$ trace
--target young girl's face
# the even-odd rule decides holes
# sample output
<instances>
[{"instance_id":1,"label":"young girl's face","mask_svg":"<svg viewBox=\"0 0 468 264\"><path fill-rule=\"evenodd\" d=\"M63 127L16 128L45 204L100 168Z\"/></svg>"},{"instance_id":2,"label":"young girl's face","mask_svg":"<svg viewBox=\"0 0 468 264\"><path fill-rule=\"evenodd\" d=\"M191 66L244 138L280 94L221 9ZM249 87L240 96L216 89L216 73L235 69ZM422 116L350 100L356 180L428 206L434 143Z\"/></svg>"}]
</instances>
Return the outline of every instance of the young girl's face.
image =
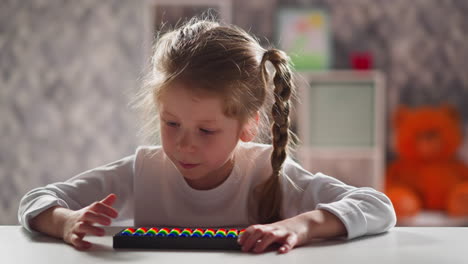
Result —
<instances>
[{"instance_id":1,"label":"young girl's face","mask_svg":"<svg viewBox=\"0 0 468 264\"><path fill-rule=\"evenodd\" d=\"M230 174L233 164L233 153L239 139L241 129L240 122L236 119L226 117L223 113L222 102L220 98L203 96L198 98L185 84L177 83L168 88L160 98L159 105L162 145L165 152L184 177L189 185L196 189L211 189L222 183Z\"/></svg>"}]
</instances>

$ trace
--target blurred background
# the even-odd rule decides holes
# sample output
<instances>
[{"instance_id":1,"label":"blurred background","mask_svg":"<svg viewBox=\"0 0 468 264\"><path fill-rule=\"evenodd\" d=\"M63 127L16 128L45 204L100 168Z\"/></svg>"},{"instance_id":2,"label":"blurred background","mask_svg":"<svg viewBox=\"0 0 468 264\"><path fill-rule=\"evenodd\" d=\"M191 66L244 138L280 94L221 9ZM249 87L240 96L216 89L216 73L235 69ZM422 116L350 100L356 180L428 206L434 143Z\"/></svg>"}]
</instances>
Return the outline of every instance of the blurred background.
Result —
<instances>
[{"instance_id":1,"label":"blurred background","mask_svg":"<svg viewBox=\"0 0 468 264\"><path fill-rule=\"evenodd\" d=\"M376 176L383 183L386 167L398 158L393 147L392 117L400 104L415 108L426 105L437 106L446 102L458 110L461 133L467 137L468 129L468 1L460 0L351 0L255 0L218 1L200 0L187 1L127 0L23 0L1 0L0 5L0 209L0 224L17 224L17 209L20 198L30 189L58 181L63 181L85 170L131 155L139 144L137 115L128 108L131 95L137 91L149 59L150 44L160 23L166 21L173 22L211 8L218 12L220 19L236 24L257 36L263 44L291 50L299 71L306 73L304 79L315 71L333 73L327 80L343 75L346 83L366 79L371 87L383 87L371 92L370 104L374 110L382 108L378 114L369 116L373 128L371 145L381 140L380 147L371 151L384 163ZM299 34L290 34L295 27L294 19L303 16L306 11L313 17L309 22L318 27L312 30L299 26ZM454 154L464 163L468 163L468 145L465 138ZM290 40L313 35L312 44L298 47ZM307 108L295 120L296 129L300 129L301 120L307 119ZM299 61L302 51L306 59L310 55L310 60ZM368 72L365 78L352 72ZM373 97L377 90L382 92L379 98ZM378 82L374 82L374 72L378 72ZM467 221L449 223L465 225Z\"/></svg>"}]
</instances>

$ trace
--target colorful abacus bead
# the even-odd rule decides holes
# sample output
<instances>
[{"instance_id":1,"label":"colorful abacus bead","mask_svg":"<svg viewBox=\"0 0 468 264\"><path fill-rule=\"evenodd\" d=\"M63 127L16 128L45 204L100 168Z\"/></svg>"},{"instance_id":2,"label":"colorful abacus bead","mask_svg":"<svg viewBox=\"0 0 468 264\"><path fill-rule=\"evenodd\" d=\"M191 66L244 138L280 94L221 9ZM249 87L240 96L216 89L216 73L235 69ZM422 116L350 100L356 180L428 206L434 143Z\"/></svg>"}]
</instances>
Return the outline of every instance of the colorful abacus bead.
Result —
<instances>
[{"instance_id":1,"label":"colorful abacus bead","mask_svg":"<svg viewBox=\"0 0 468 264\"><path fill-rule=\"evenodd\" d=\"M157 234L157 236L167 236L169 234L170 230L167 228L161 228Z\"/></svg>"},{"instance_id":2,"label":"colorful abacus bead","mask_svg":"<svg viewBox=\"0 0 468 264\"><path fill-rule=\"evenodd\" d=\"M188 237L192 236L192 230L190 228L186 228L181 232L180 236L183 237Z\"/></svg>"},{"instance_id":3,"label":"colorful abacus bead","mask_svg":"<svg viewBox=\"0 0 468 264\"><path fill-rule=\"evenodd\" d=\"M227 233L227 237L237 237L238 235L238 230L236 229L230 229Z\"/></svg>"},{"instance_id":4,"label":"colorful abacus bead","mask_svg":"<svg viewBox=\"0 0 468 264\"><path fill-rule=\"evenodd\" d=\"M146 234L147 230L146 228L138 228L134 233L133 235L136 236L142 236Z\"/></svg>"},{"instance_id":5,"label":"colorful abacus bead","mask_svg":"<svg viewBox=\"0 0 468 264\"><path fill-rule=\"evenodd\" d=\"M156 236L158 232L158 229L156 228L151 228L146 232L145 236Z\"/></svg>"},{"instance_id":6,"label":"colorful abacus bead","mask_svg":"<svg viewBox=\"0 0 468 264\"><path fill-rule=\"evenodd\" d=\"M174 228L169 232L168 236L171 237L179 237L181 233L181 230L178 228Z\"/></svg>"},{"instance_id":7,"label":"colorful abacus bead","mask_svg":"<svg viewBox=\"0 0 468 264\"><path fill-rule=\"evenodd\" d=\"M132 236L134 234L135 230L136 229L130 228L125 229L124 232L123 230L121 234L124 236Z\"/></svg>"},{"instance_id":8,"label":"colorful abacus bead","mask_svg":"<svg viewBox=\"0 0 468 264\"><path fill-rule=\"evenodd\" d=\"M203 232L203 237L213 237L215 235L215 231L212 229L206 229L204 233Z\"/></svg>"},{"instance_id":9,"label":"colorful abacus bead","mask_svg":"<svg viewBox=\"0 0 468 264\"><path fill-rule=\"evenodd\" d=\"M192 237L202 237L204 232L203 229L198 229L198 228L194 230L192 234Z\"/></svg>"},{"instance_id":10,"label":"colorful abacus bead","mask_svg":"<svg viewBox=\"0 0 468 264\"><path fill-rule=\"evenodd\" d=\"M226 230L224 229L218 229L215 234L215 237L226 237L227 235Z\"/></svg>"}]
</instances>

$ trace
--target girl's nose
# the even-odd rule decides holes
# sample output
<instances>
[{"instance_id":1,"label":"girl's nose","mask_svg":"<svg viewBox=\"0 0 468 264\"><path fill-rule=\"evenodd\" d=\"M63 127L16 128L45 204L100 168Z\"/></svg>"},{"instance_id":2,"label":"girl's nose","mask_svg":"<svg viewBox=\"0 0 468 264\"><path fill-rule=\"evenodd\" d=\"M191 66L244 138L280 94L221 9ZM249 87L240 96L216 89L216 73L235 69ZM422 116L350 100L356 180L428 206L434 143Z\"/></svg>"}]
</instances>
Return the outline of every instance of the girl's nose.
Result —
<instances>
[{"instance_id":1,"label":"girl's nose","mask_svg":"<svg viewBox=\"0 0 468 264\"><path fill-rule=\"evenodd\" d=\"M195 148L195 144L193 136L188 132L183 132L180 137L178 141L177 148L178 146L179 151L184 152L194 152Z\"/></svg>"}]
</instances>

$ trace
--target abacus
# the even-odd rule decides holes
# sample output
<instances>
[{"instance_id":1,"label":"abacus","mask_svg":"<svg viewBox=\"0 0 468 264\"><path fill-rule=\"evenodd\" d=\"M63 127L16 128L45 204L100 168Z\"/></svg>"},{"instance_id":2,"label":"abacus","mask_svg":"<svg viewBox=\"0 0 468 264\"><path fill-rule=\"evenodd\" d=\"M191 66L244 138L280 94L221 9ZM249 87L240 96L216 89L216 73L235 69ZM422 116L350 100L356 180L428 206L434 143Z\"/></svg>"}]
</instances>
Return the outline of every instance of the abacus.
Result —
<instances>
[{"instance_id":1,"label":"abacus","mask_svg":"<svg viewBox=\"0 0 468 264\"><path fill-rule=\"evenodd\" d=\"M240 246L237 242L239 235L243 233L245 229L211 229L169 228L147 228L142 227L138 228L127 228L119 232L113 236L113 248L155 249L205 249L228 250L240 250Z\"/></svg>"}]
</instances>

